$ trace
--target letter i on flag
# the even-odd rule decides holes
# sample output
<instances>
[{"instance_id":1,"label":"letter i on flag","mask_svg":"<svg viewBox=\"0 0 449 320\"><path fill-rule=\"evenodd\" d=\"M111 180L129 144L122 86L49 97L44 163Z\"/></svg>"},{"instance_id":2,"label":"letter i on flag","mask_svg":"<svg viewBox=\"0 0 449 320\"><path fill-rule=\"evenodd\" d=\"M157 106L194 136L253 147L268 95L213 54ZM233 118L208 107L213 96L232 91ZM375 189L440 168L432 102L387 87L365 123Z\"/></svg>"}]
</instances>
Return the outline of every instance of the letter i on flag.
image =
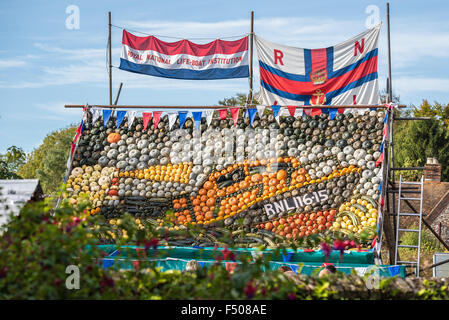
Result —
<instances>
[{"instance_id":1,"label":"letter i on flag","mask_svg":"<svg viewBox=\"0 0 449 320\"><path fill-rule=\"evenodd\" d=\"M192 112L193 117L196 129L197 130L199 129L201 122L202 112L200 111L196 112Z\"/></svg>"},{"instance_id":2,"label":"letter i on flag","mask_svg":"<svg viewBox=\"0 0 449 320\"><path fill-rule=\"evenodd\" d=\"M150 112L142 112L143 122L144 126L143 131L145 131L152 116L152 113Z\"/></svg>"}]
</instances>

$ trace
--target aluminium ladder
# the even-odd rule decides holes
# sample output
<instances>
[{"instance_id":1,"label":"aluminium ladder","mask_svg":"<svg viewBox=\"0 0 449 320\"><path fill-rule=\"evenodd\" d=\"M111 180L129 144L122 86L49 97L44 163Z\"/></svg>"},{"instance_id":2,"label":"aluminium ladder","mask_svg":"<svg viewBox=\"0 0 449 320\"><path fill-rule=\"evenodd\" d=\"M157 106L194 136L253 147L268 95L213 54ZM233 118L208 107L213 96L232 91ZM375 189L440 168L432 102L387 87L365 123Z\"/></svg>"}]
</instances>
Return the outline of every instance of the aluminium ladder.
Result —
<instances>
[{"instance_id":1,"label":"aluminium ladder","mask_svg":"<svg viewBox=\"0 0 449 320\"><path fill-rule=\"evenodd\" d=\"M415 270L416 277L419 277L420 261L421 234L422 224L422 213L423 199L424 179L423 175L420 182L404 182L402 179L402 175L400 175L399 187L398 202L398 211L396 216L397 222L396 226L395 253L395 264L403 264L411 266L416 265L416 272ZM404 261L398 260L398 248L409 248L417 250L417 257L416 261ZM418 245L400 245L399 234L400 232L405 233L410 232L414 233L418 233ZM419 213L411 213L401 212L401 200L408 200L419 201ZM411 229L401 228L400 218L406 216L411 216L419 218L418 229ZM411 193L418 194L421 196L417 197L403 196L402 193L402 185L414 185L419 187L416 192L408 192Z\"/></svg>"}]
</instances>

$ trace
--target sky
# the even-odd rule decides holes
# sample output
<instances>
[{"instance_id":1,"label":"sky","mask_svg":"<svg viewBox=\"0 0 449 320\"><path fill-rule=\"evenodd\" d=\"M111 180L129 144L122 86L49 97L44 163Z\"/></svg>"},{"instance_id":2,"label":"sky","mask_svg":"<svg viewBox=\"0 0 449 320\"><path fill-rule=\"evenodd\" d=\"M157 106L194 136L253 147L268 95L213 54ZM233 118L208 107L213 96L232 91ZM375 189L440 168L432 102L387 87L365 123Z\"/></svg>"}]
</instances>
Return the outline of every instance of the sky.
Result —
<instances>
[{"instance_id":1,"label":"sky","mask_svg":"<svg viewBox=\"0 0 449 320\"><path fill-rule=\"evenodd\" d=\"M9 146L15 145L29 152L40 145L47 134L81 121L82 109L65 109L64 104L81 104L100 105L109 103L108 75L106 53L108 33L108 11L112 11L112 24L125 28L159 36L163 41L175 41L185 37L201 44L217 38L248 35L250 29L250 12L255 11L254 33L265 39L282 44L306 48L318 48L331 46L357 35L379 20L383 22L379 45L379 88L385 88L388 66L386 27L386 2L370 0L258 1L233 0L219 1L206 0L176 1L123 1L107 0L89 1L37 0L33 1L15 0L0 0L0 110L0 153L4 153ZM449 103L449 35L448 2L430 0L422 1L390 0L392 79L393 90L403 104L419 105L424 97L431 102ZM122 32L120 28L112 27L113 99L121 81L123 85L118 105L216 105L220 99L248 92L248 79L202 81L166 79L131 73L117 69L119 64ZM255 62L255 92L259 89L258 67ZM79 25L75 24L75 14L79 10Z\"/></svg>"}]
</instances>

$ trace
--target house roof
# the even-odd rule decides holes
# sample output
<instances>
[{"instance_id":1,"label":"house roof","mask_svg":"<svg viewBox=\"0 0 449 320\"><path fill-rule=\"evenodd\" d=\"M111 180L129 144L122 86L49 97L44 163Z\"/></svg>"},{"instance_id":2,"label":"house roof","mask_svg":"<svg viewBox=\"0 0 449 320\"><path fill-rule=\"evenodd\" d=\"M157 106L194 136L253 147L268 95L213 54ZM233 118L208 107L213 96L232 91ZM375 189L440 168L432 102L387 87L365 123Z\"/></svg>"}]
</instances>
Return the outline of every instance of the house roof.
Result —
<instances>
[{"instance_id":1,"label":"house roof","mask_svg":"<svg viewBox=\"0 0 449 320\"><path fill-rule=\"evenodd\" d=\"M431 224L435 219L449 204L449 182L424 181L423 204L423 215L427 222ZM401 213L413 213L413 211L405 201L401 201ZM407 200L416 210L419 210L419 201L413 200ZM402 197L418 197L420 194L410 193L404 193ZM396 192L395 201L396 211L397 209L398 195ZM404 220L408 220L412 221L414 219L409 219L405 218ZM390 201L392 201L392 195L390 194ZM398 183L396 183L396 189L398 189Z\"/></svg>"},{"instance_id":2,"label":"house roof","mask_svg":"<svg viewBox=\"0 0 449 320\"><path fill-rule=\"evenodd\" d=\"M24 204L30 201L38 200L42 195L42 190L40 183L38 179L21 179L19 180L0 180L0 225L4 224L11 213L17 215Z\"/></svg>"}]
</instances>

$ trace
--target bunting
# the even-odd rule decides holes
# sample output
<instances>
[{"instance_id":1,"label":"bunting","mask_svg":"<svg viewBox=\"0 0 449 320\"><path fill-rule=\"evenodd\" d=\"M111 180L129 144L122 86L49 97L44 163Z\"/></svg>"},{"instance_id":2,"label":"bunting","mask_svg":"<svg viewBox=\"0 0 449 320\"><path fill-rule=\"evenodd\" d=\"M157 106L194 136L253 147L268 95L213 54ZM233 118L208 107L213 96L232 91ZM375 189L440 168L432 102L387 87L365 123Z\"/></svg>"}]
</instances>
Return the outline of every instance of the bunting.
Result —
<instances>
[{"instance_id":1,"label":"bunting","mask_svg":"<svg viewBox=\"0 0 449 320\"><path fill-rule=\"evenodd\" d=\"M227 115L227 109L220 109L218 110L219 114L221 120L225 120Z\"/></svg>"},{"instance_id":2,"label":"bunting","mask_svg":"<svg viewBox=\"0 0 449 320\"><path fill-rule=\"evenodd\" d=\"M183 128L183 126L185 122L187 117L187 113L189 112L186 111L179 111L178 113L180 124L180 128Z\"/></svg>"},{"instance_id":3,"label":"bunting","mask_svg":"<svg viewBox=\"0 0 449 320\"><path fill-rule=\"evenodd\" d=\"M136 115L136 111L127 111L128 124L128 128L130 128L132 125L134 121Z\"/></svg>"},{"instance_id":4,"label":"bunting","mask_svg":"<svg viewBox=\"0 0 449 320\"><path fill-rule=\"evenodd\" d=\"M105 128L112 114L113 110L109 109L104 109L102 110L103 114L103 118L104 126Z\"/></svg>"},{"instance_id":5,"label":"bunting","mask_svg":"<svg viewBox=\"0 0 449 320\"><path fill-rule=\"evenodd\" d=\"M158 124L162 113L162 111L154 111L153 114L153 120L154 126L154 130L156 130Z\"/></svg>"},{"instance_id":6,"label":"bunting","mask_svg":"<svg viewBox=\"0 0 449 320\"><path fill-rule=\"evenodd\" d=\"M206 110L205 109L206 121L208 127L211 123L213 116L214 110L210 109Z\"/></svg>"},{"instance_id":7,"label":"bunting","mask_svg":"<svg viewBox=\"0 0 449 320\"><path fill-rule=\"evenodd\" d=\"M142 112L143 122L144 126L143 131L145 131L152 116L152 113L150 112Z\"/></svg>"},{"instance_id":8,"label":"bunting","mask_svg":"<svg viewBox=\"0 0 449 320\"><path fill-rule=\"evenodd\" d=\"M250 118L250 123L251 127L253 127L253 123L257 112L257 109L255 108L249 108L248 110L249 120Z\"/></svg>"},{"instance_id":9,"label":"bunting","mask_svg":"<svg viewBox=\"0 0 449 320\"><path fill-rule=\"evenodd\" d=\"M231 115L233 120L234 126L236 125L238 118L239 110L241 109L237 108L230 108Z\"/></svg>"},{"instance_id":10,"label":"bunting","mask_svg":"<svg viewBox=\"0 0 449 320\"><path fill-rule=\"evenodd\" d=\"M170 113L169 112L168 117L169 130L171 130L173 126L176 121L177 117L177 114L175 113Z\"/></svg>"},{"instance_id":11,"label":"bunting","mask_svg":"<svg viewBox=\"0 0 449 320\"><path fill-rule=\"evenodd\" d=\"M195 111L197 112L192 112L193 117L195 125L196 130L200 130L199 129L201 123L202 113L201 111Z\"/></svg>"},{"instance_id":12,"label":"bunting","mask_svg":"<svg viewBox=\"0 0 449 320\"><path fill-rule=\"evenodd\" d=\"M120 110L121 111L117 111L117 118L116 122L117 122L116 128L118 129L120 126L124 118L127 113L128 112L124 111Z\"/></svg>"}]
</instances>

